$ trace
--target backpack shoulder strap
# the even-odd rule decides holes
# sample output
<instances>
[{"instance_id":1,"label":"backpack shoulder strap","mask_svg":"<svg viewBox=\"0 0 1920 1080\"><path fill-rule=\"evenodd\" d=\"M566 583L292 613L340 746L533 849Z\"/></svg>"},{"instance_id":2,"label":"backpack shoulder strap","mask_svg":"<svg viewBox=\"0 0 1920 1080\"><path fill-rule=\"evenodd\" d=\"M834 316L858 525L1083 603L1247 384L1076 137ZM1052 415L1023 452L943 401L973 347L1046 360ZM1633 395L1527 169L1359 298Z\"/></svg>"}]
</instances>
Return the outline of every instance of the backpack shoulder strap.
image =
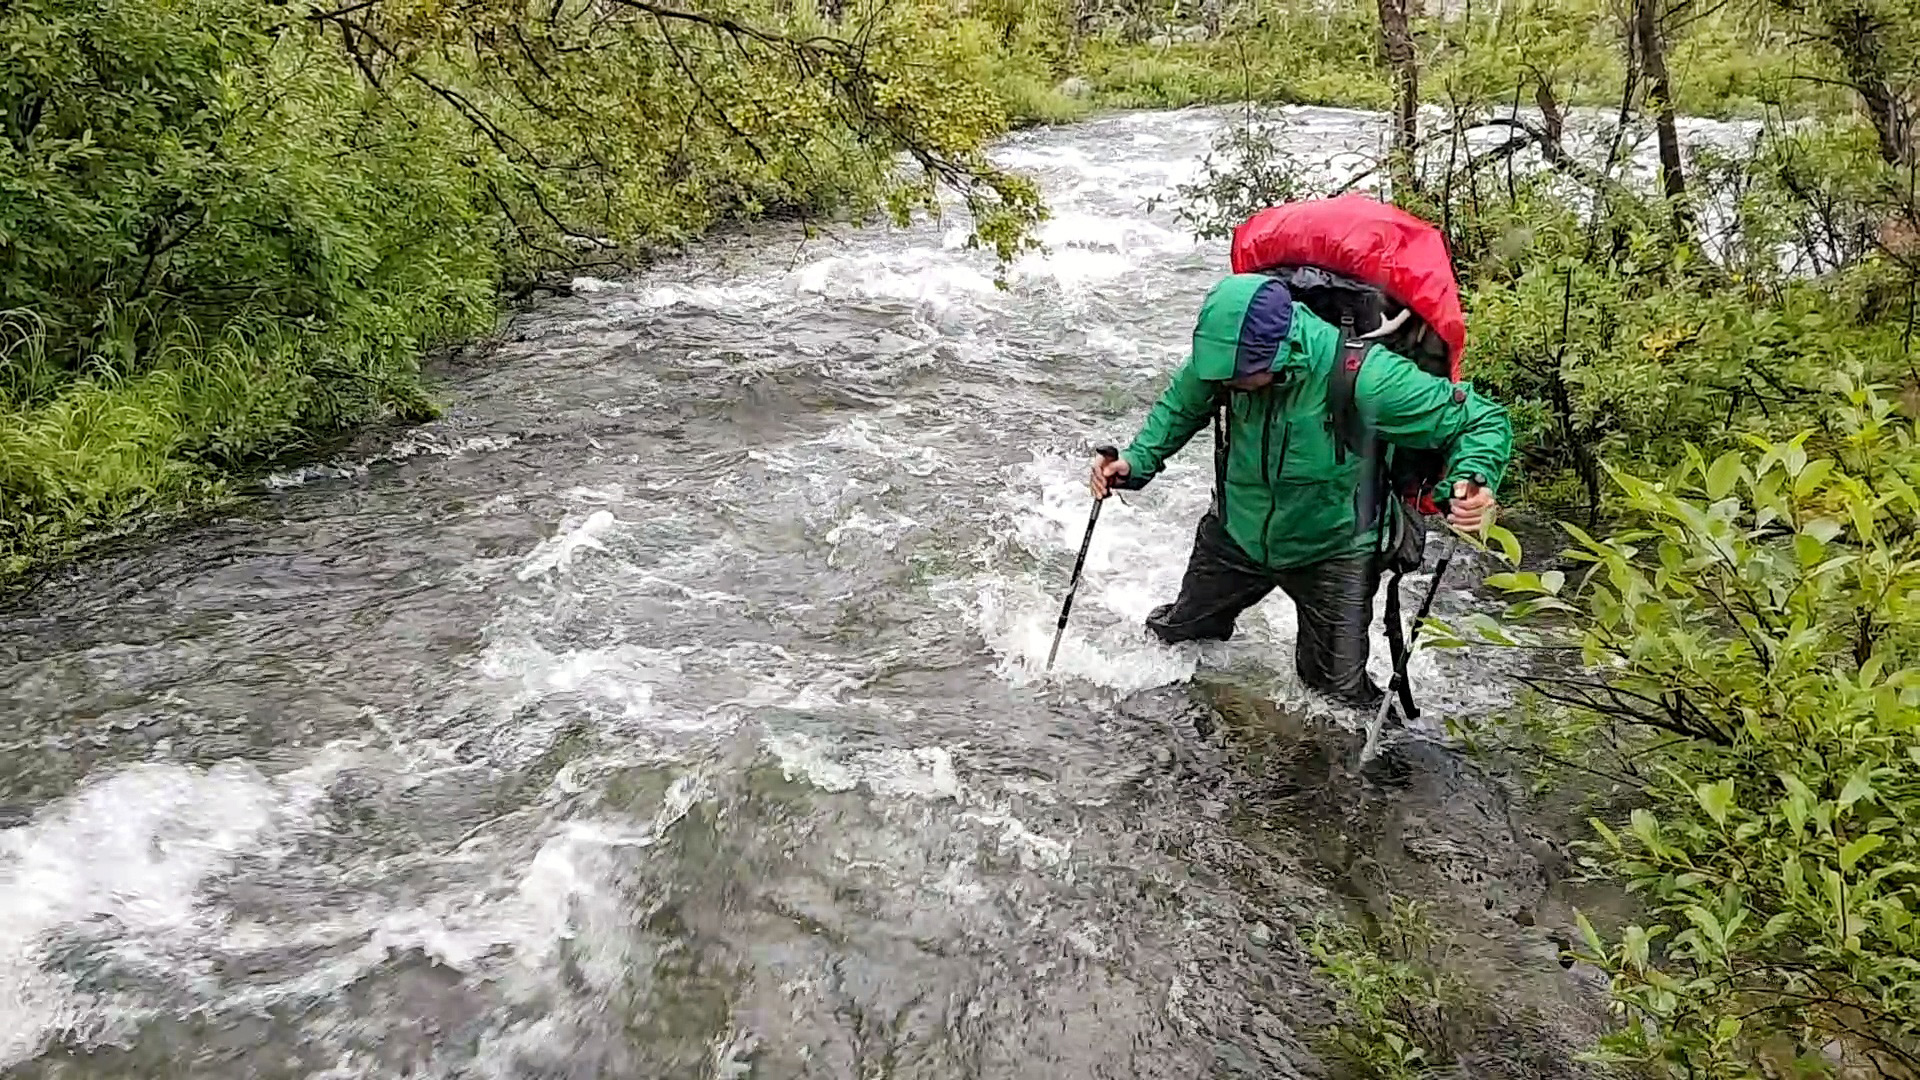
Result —
<instances>
[{"instance_id":1,"label":"backpack shoulder strap","mask_svg":"<svg viewBox=\"0 0 1920 1080\"><path fill-rule=\"evenodd\" d=\"M1229 458L1230 392L1219 388L1214 394L1211 417L1214 435L1215 513L1224 519L1225 511L1226 480Z\"/></svg>"},{"instance_id":2,"label":"backpack shoulder strap","mask_svg":"<svg viewBox=\"0 0 1920 1080\"><path fill-rule=\"evenodd\" d=\"M1355 403L1357 382L1371 344L1353 334L1353 320L1348 316L1341 321L1341 348L1330 373L1327 391L1327 426L1334 436L1336 462L1343 465L1349 452L1375 457L1372 433L1363 422Z\"/></svg>"}]
</instances>

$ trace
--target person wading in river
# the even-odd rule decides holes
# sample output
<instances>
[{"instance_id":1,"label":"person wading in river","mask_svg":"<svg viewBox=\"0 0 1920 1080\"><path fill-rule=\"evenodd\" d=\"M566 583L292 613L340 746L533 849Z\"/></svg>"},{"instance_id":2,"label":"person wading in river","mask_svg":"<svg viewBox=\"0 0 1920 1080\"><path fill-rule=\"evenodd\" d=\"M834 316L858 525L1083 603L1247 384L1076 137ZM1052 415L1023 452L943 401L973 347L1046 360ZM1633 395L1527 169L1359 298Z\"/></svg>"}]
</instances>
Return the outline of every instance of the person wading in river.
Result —
<instances>
[{"instance_id":1,"label":"person wading in river","mask_svg":"<svg viewBox=\"0 0 1920 1080\"><path fill-rule=\"evenodd\" d=\"M1206 295L1193 335L1191 355L1156 402L1136 438L1114 459L1096 458L1090 483L1101 500L1114 488L1139 489L1224 408L1224 431L1217 430L1215 502L1201 520L1177 599L1150 612L1147 625L1164 642L1230 638L1238 615L1278 587L1292 599L1297 609L1296 671L1305 686L1355 705L1374 705L1382 692L1366 674L1373 597L1392 552L1412 545L1411 566L1421 562L1416 516L1400 499L1374 497L1382 457L1346 451L1330 399L1347 399L1388 454L1430 451L1445 459L1437 486L1451 524L1477 530L1496 513L1495 493L1511 458L1511 429L1504 409L1461 383L1427 372L1403 355L1344 333L1295 298L1284 280L1264 273L1238 273L1221 280ZM1344 386L1333 376L1341 369L1351 373Z\"/></svg>"}]
</instances>

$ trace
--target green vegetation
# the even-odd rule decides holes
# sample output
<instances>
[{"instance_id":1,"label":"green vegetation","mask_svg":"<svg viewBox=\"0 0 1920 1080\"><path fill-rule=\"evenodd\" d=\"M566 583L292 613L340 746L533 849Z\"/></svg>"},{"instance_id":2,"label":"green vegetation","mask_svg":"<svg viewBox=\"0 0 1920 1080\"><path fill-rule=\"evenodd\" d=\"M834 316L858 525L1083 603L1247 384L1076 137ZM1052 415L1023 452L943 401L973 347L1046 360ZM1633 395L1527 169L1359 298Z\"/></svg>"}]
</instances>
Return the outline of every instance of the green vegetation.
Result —
<instances>
[{"instance_id":1,"label":"green vegetation","mask_svg":"<svg viewBox=\"0 0 1920 1080\"><path fill-rule=\"evenodd\" d=\"M841 14L861 28L857 43L837 21L777 4L687 10L636 0L525 5L391 0L346 4L236 0L19 0L0 12L0 382L0 575L73 550L89 537L142 513L213 499L246 463L381 415L420 416L431 410L417 383L422 349L491 332L502 287L525 288L549 272L628 262L727 222L769 214L821 216L926 207L938 183L966 194L982 242L1010 257L1039 211L1033 186L987 168L979 150L1006 126L999 101L977 76L979 26L940 3L885 3ZM902 174L893 163L903 151L919 166Z\"/></svg>"},{"instance_id":2,"label":"green vegetation","mask_svg":"<svg viewBox=\"0 0 1920 1080\"><path fill-rule=\"evenodd\" d=\"M1640 794L1622 826L1595 819L1588 864L1643 897L1648 915L1608 941L1583 922L1587 960L1609 971L1627 1026L1603 1045L1603 1057L1676 1078L1757 1076L1760 1059L1814 1073L1841 1065L1877 1075L1908 1075L1920 1062L1920 687L1920 428L1844 372L1831 382L1832 405L1822 424L1781 442L1760 439L1711 460L1694 452L1657 482L1618 472L1613 478L1636 527L1601 541L1576 533L1580 577L1512 573L1495 582L1520 596L1515 616L1548 610L1571 616L1571 626L1528 643L1578 647L1592 671L1534 683L1552 727L1598 748L1584 764Z\"/></svg>"},{"instance_id":3,"label":"green vegetation","mask_svg":"<svg viewBox=\"0 0 1920 1080\"><path fill-rule=\"evenodd\" d=\"M1396 83L1385 61L1376 4L1303 5L1251 0L1237 2L1097 5L1084 0L998 0L968 8L995 28L986 40L994 61L981 70L994 84L1015 123L1050 123L1082 118L1098 108L1169 108L1222 103L1305 104L1387 109L1396 99ZM1629 58L1620 47L1624 28L1618 7L1593 0L1464 5L1458 11L1409 16L1423 103L1443 104L1465 98L1531 104L1534 76L1545 76L1565 104L1618 109ZM1688 75L1673 86L1673 103L1682 114L1713 117L1760 116L1778 108L1799 116L1844 106L1845 96L1824 82L1793 22L1757 5L1674 5L1666 21L1672 28L1667 65ZM1074 79L1078 93L1061 92Z\"/></svg>"},{"instance_id":4,"label":"green vegetation","mask_svg":"<svg viewBox=\"0 0 1920 1080\"><path fill-rule=\"evenodd\" d=\"M219 0L19 0L0 13L0 413L0 578L74 551L105 530L221 497L233 476L371 419L431 415L417 377L422 351L491 332L503 296L523 296L577 272L630 265L729 223L770 215L834 219L925 210L936 184L965 192L982 244L1011 257L1041 213L1034 188L985 164L984 143L1012 126L1075 119L1100 108L1253 100L1388 107L1397 97L1374 6L1126 0L938 0L670 5L648 0L540 4ZM1534 72L1569 102L1614 103L1623 71L1620 18L1598 0L1492 6L1412 18L1409 39L1424 101L1461 111L1513 98L1515 72ZM1675 10L1676 101L1687 112L1809 111L1842 101L1842 91L1808 79L1793 20L1751 5Z\"/></svg>"},{"instance_id":5,"label":"green vegetation","mask_svg":"<svg viewBox=\"0 0 1920 1080\"><path fill-rule=\"evenodd\" d=\"M1321 918L1308 933L1307 945L1316 970L1335 992L1337 1019L1321 1033L1327 1051L1361 1075L1386 1080L1415 1080L1454 1063L1463 1038L1472 1028L1465 1016L1468 987L1445 969L1443 935L1418 903L1394 899L1388 917L1368 932L1339 921Z\"/></svg>"},{"instance_id":6,"label":"green vegetation","mask_svg":"<svg viewBox=\"0 0 1920 1080\"><path fill-rule=\"evenodd\" d=\"M431 414L417 377L423 349L491 332L502 299L558 274L631 263L730 223L772 214L824 218L921 211L941 184L966 194L979 242L1010 258L1042 212L1033 186L988 167L981 148L1011 125L1072 119L1099 107L1314 101L1394 110L1395 149L1369 177L1446 229L1468 294L1471 375L1514 408L1524 454L1510 496L1573 519L1565 566L1495 578L1518 597L1508 618L1436 634L1571 658L1569 673L1534 678L1524 714L1475 726L1475 741L1607 783L1585 865L1645 901L1637 924L1584 929L1584 960L1609 972L1622 1026L1596 1053L1636 1075L1920 1074L1920 370L1910 356L1920 285L1919 11L1912 0L1643 0L1496 4L1422 16L1397 0L1359 7L1015 0L667 5L647 0L431 3L426 0L13 0L0 17L0 576L74 551L102 530L214 499L250 464L372 418ZM1441 1063L1439 984L1404 928L1366 939L1323 927L1314 953L1345 1004L1332 1045L1366 1075L1407 1076ZM1219 143L1208 173L1182 194L1185 220L1210 236L1269 202L1311 193L1273 137L1279 121L1253 113ZM1675 113L1754 116L1761 134L1739 151L1687 144ZM1652 131L1663 163L1653 185L1626 176L1626 131ZM1600 153L1574 147L1570 106L1605 105Z\"/></svg>"},{"instance_id":7,"label":"green vegetation","mask_svg":"<svg viewBox=\"0 0 1920 1080\"><path fill-rule=\"evenodd\" d=\"M1488 534L1514 568L1490 581L1515 597L1507 616L1433 628L1438 644L1534 649L1542 660L1515 715L1459 722L1470 746L1527 760L1541 780L1579 778L1595 809L1582 866L1640 901L1638 916L1612 927L1581 920L1578 958L1608 973L1620 1025L1592 1054L1621 1075L1690 1078L1920 1075L1920 465L1920 370L1909 352L1920 316L1920 210L1915 187L1920 10L1903 0L1719 8L1728 26L1762 34L1749 49L1712 48L1757 72L1782 68L1770 34L1799 36L1788 70L1819 74L1818 93L1793 106L1829 110L1819 126L1789 123L1789 100L1752 81L1769 105L1753 145L1733 150L1688 144L1668 104L1707 96L1735 105L1728 70L1664 55L1687 9L1636 0L1614 38L1634 51L1613 76L1625 123L1652 133L1662 164L1652 183L1627 177L1618 138L1603 129L1598 151L1573 148L1565 102L1600 96L1609 70L1574 42L1523 73L1532 116L1490 115L1490 85L1446 75L1440 119L1400 110L1399 138L1372 181L1447 230L1469 303L1469 374L1515 408L1523 457L1513 497L1564 516L1571 545L1558 567L1523 571L1511 533ZM1376 943L1349 941L1327 973L1349 1001L1338 1036L1362 1076L1411 1076L1438 1062L1404 1017L1378 1005L1405 997L1408 972ZM1255 114L1220 141L1209 172L1182 192L1186 221L1211 235L1271 200L1313 194L1277 147L1278 119ZM1395 81L1401 92L1437 81L1423 68ZM1491 125L1505 140L1468 142ZM1704 48L1708 23L1686 31Z\"/></svg>"}]
</instances>

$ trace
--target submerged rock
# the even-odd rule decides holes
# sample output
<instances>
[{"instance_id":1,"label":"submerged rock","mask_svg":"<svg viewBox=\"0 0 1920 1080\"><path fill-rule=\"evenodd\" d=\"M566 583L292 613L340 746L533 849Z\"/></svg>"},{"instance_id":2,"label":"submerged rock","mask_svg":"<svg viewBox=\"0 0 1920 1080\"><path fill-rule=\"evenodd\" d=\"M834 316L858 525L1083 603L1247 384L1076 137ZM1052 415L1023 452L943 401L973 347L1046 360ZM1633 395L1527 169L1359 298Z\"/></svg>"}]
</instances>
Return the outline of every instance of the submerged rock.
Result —
<instances>
[{"instance_id":1,"label":"submerged rock","mask_svg":"<svg viewBox=\"0 0 1920 1080\"><path fill-rule=\"evenodd\" d=\"M1389 919L1393 900L1420 901L1449 940L1444 967L1471 989L1471 1022L1453 1047L1460 1075L1515 1078L1579 1076L1590 1068L1575 1060L1606 1030L1606 986L1597 973L1561 963L1564 948L1577 934L1565 889L1567 862L1548 831L1498 777L1450 747L1402 733L1360 772L1353 769L1363 735L1276 705L1263 697L1229 685L1201 685L1192 690L1203 714L1184 729L1191 740L1219 743L1218 765L1230 775L1222 784L1236 833L1249 839L1248 856L1263 860L1270 872L1299 873L1326 891L1320 911L1287 911L1300 924L1326 913L1377 926Z\"/></svg>"}]
</instances>

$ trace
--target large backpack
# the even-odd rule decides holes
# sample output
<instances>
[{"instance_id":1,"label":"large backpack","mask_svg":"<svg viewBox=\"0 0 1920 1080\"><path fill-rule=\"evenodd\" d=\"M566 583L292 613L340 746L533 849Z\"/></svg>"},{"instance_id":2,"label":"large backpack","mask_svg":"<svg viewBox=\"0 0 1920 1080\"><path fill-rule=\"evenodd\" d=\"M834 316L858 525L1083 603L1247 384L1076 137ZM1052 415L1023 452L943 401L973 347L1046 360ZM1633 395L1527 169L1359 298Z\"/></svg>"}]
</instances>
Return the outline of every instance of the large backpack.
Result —
<instances>
[{"instance_id":1,"label":"large backpack","mask_svg":"<svg viewBox=\"0 0 1920 1080\"><path fill-rule=\"evenodd\" d=\"M1342 331L1342 353L1328 383L1328 422L1341 460L1356 452L1379 465L1363 472L1363 490L1357 495L1362 522L1378 522L1386 493L1397 494L1423 515L1438 512L1432 496L1445 468L1445 452L1396 449L1390 456L1354 405L1355 385L1369 349L1376 343L1404 356L1427 372L1458 383L1466 330L1458 286L1443 234L1433 225L1401 209L1360 194L1288 203L1262 210L1235 229L1230 253L1234 273L1266 273L1285 282L1295 299Z\"/></svg>"},{"instance_id":2,"label":"large backpack","mask_svg":"<svg viewBox=\"0 0 1920 1080\"><path fill-rule=\"evenodd\" d=\"M1410 719L1419 716L1405 676L1408 654L1400 612L1400 578L1422 563L1425 531L1420 515L1437 513L1433 492L1445 473L1445 450L1387 449L1355 407L1355 386L1371 346L1380 344L1453 383L1456 400L1461 399L1460 361L1465 345L1465 322L1451 260L1441 231L1416 216L1363 195L1353 194L1335 198L1287 203L1261 211L1235 229L1230 251L1234 273L1265 273L1285 281L1295 300L1341 329L1341 354L1329 377L1327 424L1335 436L1336 455L1360 454L1373 464L1361 470L1361 489L1355 493L1357 522L1375 527L1381 566L1392 573L1387 590L1385 628L1403 714ZM1224 476L1226 441L1225 418L1215 413L1216 466ZM1384 514L1393 493L1405 500L1414 513Z\"/></svg>"}]
</instances>

